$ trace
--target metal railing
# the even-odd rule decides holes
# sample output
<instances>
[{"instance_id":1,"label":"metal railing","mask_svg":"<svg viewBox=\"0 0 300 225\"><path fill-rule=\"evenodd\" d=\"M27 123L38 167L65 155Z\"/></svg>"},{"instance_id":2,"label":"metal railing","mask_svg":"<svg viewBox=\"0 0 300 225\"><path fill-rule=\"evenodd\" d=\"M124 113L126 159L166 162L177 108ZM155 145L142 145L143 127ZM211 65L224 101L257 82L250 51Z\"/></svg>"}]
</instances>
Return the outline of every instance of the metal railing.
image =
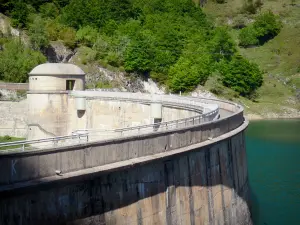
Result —
<instances>
[{"instance_id":1,"label":"metal railing","mask_svg":"<svg viewBox=\"0 0 300 225\"><path fill-rule=\"evenodd\" d=\"M83 129L74 131L71 135L54 137L27 141L19 141L0 143L0 152L15 151L24 151L48 148L69 146L102 140L106 140L137 135L141 135L154 132L160 132L177 129L190 126L193 126L218 119L219 113L219 107L215 105L204 103L202 99L188 97L168 96L164 95L164 99L160 96L156 96L155 100L163 103L164 104L174 104L175 100L177 105L186 108L197 108L201 111L206 108L209 111L200 115L176 120L139 126L107 130L99 129ZM149 96L151 100L153 98L152 94L147 96L130 93L116 93L113 96L109 95L106 97L98 96L105 99L119 99L131 101L149 101ZM97 96L91 96L91 98L97 98Z\"/></svg>"}]
</instances>

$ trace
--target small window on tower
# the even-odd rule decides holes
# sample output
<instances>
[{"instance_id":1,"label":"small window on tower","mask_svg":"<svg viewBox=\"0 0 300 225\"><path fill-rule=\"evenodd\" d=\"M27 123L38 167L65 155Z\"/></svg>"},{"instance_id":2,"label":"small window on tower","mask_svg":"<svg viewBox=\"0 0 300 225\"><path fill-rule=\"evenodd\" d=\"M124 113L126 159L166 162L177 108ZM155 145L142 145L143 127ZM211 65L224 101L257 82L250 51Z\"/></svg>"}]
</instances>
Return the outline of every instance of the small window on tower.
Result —
<instances>
[{"instance_id":1,"label":"small window on tower","mask_svg":"<svg viewBox=\"0 0 300 225\"><path fill-rule=\"evenodd\" d=\"M66 83L66 90L73 90L75 85L75 80L67 80Z\"/></svg>"}]
</instances>

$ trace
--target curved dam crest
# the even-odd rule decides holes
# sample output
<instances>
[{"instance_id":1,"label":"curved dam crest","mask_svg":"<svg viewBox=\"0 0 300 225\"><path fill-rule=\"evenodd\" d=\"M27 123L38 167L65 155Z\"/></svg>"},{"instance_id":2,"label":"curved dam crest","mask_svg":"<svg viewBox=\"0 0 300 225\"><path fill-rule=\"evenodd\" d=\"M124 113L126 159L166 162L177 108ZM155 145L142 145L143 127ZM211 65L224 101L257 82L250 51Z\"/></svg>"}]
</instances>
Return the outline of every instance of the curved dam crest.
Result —
<instances>
[{"instance_id":1,"label":"curved dam crest","mask_svg":"<svg viewBox=\"0 0 300 225\"><path fill-rule=\"evenodd\" d=\"M46 131L57 136L50 137L35 125L35 130L29 130L29 140L20 143L23 147L0 152L0 161L1 169L6 172L0 174L0 224L46 224L84 225L133 224L196 224L229 224L248 225L252 224L249 206L249 192L247 162L245 144L245 130L248 124L243 115L243 108L236 104L222 100L164 95L153 95L126 93L100 92L81 91L84 77L82 72L77 68L73 72L71 66L60 65L54 70L57 74L37 74L44 70L42 64L31 76L29 87L33 90L28 91L29 99L29 124L37 124ZM117 116L120 108L125 110L127 118L120 123L118 119L103 128L103 124L109 122L107 118ZM46 88L59 88L59 90L38 90L38 79L50 81ZM75 77L74 88L79 90L67 91L62 83ZM86 140L74 139L73 130L80 137L82 131ZM37 97L45 101L39 105L33 101ZM58 99L64 106L54 103L52 99ZM110 110L116 110L116 114L109 114ZM62 69L67 75L58 74ZM62 118L70 119L61 124ZM124 121L131 125L124 128ZM103 117L105 109L107 117ZM101 116L94 121L96 115ZM10 142L7 146L16 144ZM46 65L47 69L53 65ZM56 135L69 135L60 137Z\"/></svg>"}]
</instances>

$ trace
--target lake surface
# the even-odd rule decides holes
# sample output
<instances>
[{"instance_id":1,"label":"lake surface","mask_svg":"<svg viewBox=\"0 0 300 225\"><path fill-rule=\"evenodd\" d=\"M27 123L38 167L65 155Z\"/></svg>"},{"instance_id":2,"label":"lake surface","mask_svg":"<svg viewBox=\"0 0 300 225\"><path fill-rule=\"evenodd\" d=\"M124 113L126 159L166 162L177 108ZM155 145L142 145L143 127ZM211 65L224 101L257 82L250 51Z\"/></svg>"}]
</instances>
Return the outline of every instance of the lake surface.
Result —
<instances>
[{"instance_id":1,"label":"lake surface","mask_svg":"<svg viewBox=\"0 0 300 225\"><path fill-rule=\"evenodd\" d=\"M254 225L281 225L300 224L300 120L289 120L273 121L251 121L247 131L246 142L247 140L247 150L249 181L251 189L251 208Z\"/></svg>"}]
</instances>

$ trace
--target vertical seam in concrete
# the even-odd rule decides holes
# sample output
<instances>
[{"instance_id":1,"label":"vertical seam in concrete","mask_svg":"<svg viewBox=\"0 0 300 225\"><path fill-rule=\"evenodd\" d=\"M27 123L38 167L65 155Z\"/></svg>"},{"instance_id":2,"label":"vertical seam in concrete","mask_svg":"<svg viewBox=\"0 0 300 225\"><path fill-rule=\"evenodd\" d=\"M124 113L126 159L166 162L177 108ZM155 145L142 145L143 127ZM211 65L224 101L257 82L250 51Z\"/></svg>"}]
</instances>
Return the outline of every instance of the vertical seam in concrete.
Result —
<instances>
[{"instance_id":1,"label":"vertical seam in concrete","mask_svg":"<svg viewBox=\"0 0 300 225\"><path fill-rule=\"evenodd\" d=\"M166 201L166 224L168 225L172 225L172 218L171 207L169 206L170 202L170 198L169 185L170 185L168 180L169 178L169 174L167 166L168 162L165 162L164 165L165 185L166 183L166 199L165 197Z\"/></svg>"},{"instance_id":2,"label":"vertical seam in concrete","mask_svg":"<svg viewBox=\"0 0 300 225\"><path fill-rule=\"evenodd\" d=\"M193 225L195 224L195 220L194 207L194 202L192 190L191 177L190 160L188 155L187 159L188 171L189 176L188 177L188 181L189 195L189 199L190 215L190 224Z\"/></svg>"},{"instance_id":3,"label":"vertical seam in concrete","mask_svg":"<svg viewBox=\"0 0 300 225\"><path fill-rule=\"evenodd\" d=\"M210 149L207 149L205 153L206 170L206 174L208 190L207 194L208 196L208 208L209 220L209 224L213 224L214 219L213 210L212 194L211 185L211 171L210 166L211 168L210 161Z\"/></svg>"},{"instance_id":4,"label":"vertical seam in concrete","mask_svg":"<svg viewBox=\"0 0 300 225\"><path fill-rule=\"evenodd\" d=\"M224 187L223 176L221 164L220 154L220 150L219 147L217 152L218 156L218 159L219 169L220 167L219 171L221 184L221 188L222 204L222 209L224 221L224 224L227 225L227 216L225 212L226 208L225 209L224 194Z\"/></svg>"},{"instance_id":5,"label":"vertical seam in concrete","mask_svg":"<svg viewBox=\"0 0 300 225\"><path fill-rule=\"evenodd\" d=\"M137 200L137 204L136 202L137 206L137 213L138 225L143 225L143 223L142 212L140 207L139 200L141 196L140 197L139 187L140 183L138 182L136 182L136 186Z\"/></svg>"}]
</instances>

